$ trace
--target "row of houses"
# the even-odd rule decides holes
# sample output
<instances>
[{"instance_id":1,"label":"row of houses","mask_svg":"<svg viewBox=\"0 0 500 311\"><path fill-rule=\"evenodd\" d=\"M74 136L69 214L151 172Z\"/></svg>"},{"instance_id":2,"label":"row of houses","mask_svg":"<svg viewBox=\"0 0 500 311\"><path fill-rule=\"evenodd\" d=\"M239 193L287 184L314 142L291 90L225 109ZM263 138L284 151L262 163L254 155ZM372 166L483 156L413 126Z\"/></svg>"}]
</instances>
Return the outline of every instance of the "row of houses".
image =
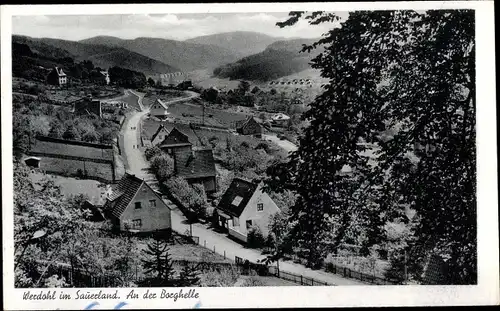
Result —
<instances>
[{"instance_id":1,"label":"row of houses","mask_svg":"<svg viewBox=\"0 0 500 311\"><path fill-rule=\"evenodd\" d=\"M123 231L142 232L153 232L159 230L170 230L172 226L171 210L162 197L161 193L154 190L143 180L132 174L126 173L121 180L106 193L106 199L103 209L103 214L109 219L116 229ZM268 227L271 214L272 215L281 211L268 194L262 191L262 184L253 182L239 178L234 178L229 187L225 192L214 212L219 228L225 230L230 236L243 242L247 242L248 234L252 227L258 227L265 237L270 233Z\"/></svg>"},{"instance_id":2,"label":"row of houses","mask_svg":"<svg viewBox=\"0 0 500 311\"><path fill-rule=\"evenodd\" d=\"M47 83L52 85L59 86L63 86L67 85L70 81L70 77L64 72L62 68L58 67L54 67L49 73L46 78ZM108 85L111 81L108 71L99 71L99 75L92 76L92 81L95 83Z\"/></svg>"},{"instance_id":3,"label":"row of houses","mask_svg":"<svg viewBox=\"0 0 500 311\"><path fill-rule=\"evenodd\" d=\"M267 236L269 216L280 210L268 195L262 191L262 184L256 183L236 177L225 192L213 215L217 220L219 227L224 230L231 236L243 242L247 241L248 231L254 226L258 226L263 233ZM127 173L123 180L115 188L115 192L109 196L109 202L105 208L113 212L107 214L121 230L125 230L128 226L134 230L143 231L162 230L170 227L171 220L168 207L158 199L159 194L142 181ZM217 174L212 149L194 148L188 136L175 127L170 132L161 124L151 139L152 144L158 147L173 158L175 174L186 179L191 184L199 183L204 186L205 192L209 195L217 191ZM127 201L116 201L118 196ZM137 196L133 197L129 194L137 192Z\"/></svg>"}]
</instances>

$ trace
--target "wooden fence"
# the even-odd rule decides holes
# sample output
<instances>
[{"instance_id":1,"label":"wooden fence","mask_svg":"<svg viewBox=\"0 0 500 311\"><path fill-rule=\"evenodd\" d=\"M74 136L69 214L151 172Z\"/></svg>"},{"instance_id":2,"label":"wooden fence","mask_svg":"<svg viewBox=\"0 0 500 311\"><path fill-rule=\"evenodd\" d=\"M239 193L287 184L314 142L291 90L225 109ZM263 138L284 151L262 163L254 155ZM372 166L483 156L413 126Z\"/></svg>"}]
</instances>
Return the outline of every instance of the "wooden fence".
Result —
<instances>
[{"instance_id":1,"label":"wooden fence","mask_svg":"<svg viewBox=\"0 0 500 311\"><path fill-rule=\"evenodd\" d=\"M333 285L326 282L317 280L313 278L305 277L305 276L279 270L276 267L263 264L254 263L236 256L235 259L236 265L242 267L242 273L247 275L250 270L256 271L258 275L265 276L273 276L289 281L305 286L329 286Z\"/></svg>"},{"instance_id":2,"label":"wooden fence","mask_svg":"<svg viewBox=\"0 0 500 311\"><path fill-rule=\"evenodd\" d=\"M372 275L353 270L349 268L345 267L341 267L336 265L331 264L324 268L328 272L338 274L346 278L350 278L359 280L363 282L379 285L393 285L399 283L395 280L390 280Z\"/></svg>"}]
</instances>

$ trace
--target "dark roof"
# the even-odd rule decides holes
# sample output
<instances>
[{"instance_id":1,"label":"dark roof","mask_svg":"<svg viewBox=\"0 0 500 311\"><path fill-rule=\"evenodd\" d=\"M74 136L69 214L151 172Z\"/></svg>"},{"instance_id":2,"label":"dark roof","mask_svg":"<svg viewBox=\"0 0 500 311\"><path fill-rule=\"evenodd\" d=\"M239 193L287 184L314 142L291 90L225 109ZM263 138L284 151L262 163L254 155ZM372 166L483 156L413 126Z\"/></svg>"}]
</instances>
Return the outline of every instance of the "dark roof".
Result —
<instances>
[{"instance_id":1,"label":"dark roof","mask_svg":"<svg viewBox=\"0 0 500 311\"><path fill-rule=\"evenodd\" d=\"M232 216L239 217L245 208L248 202L258 187L258 184L251 182L245 180L240 178L234 178L229 187L224 194L221 199L217 208L228 214ZM238 197L242 198L238 205L234 205L233 202Z\"/></svg>"},{"instance_id":2,"label":"dark roof","mask_svg":"<svg viewBox=\"0 0 500 311\"><path fill-rule=\"evenodd\" d=\"M252 116L248 116L247 119L240 121L236 121L236 126L238 129L242 129L248 125L252 123L256 123L256 124L260 125L260 123L257 119Z\"/></svg>"},{"instance_id":3,"label":"dark roof","mask_svg":"<svg viewBox=\"0 0 500 311\"><path fill-rule=\"evenodd\" d=\"M160 124L157 130L153 135L151 139L151 141L155 141L154 140L159 134L162 130L166 130L164 131L168 133L168 130L162 125L164 124Z\"/></svg>"},{"instance_id":4,"label":"dark roof","mask_svg":"<svg viewBox=\"0 0 500 311\"><path fill-rule=\"evenodd\" d=\"M167 147L171 145L176 145L174 146L183 145L192 145L190 144L188 136L180 131L175 127L174 127L160 145L160 147Z\"/></svg>"},{"instance_id":5,"label":"dark roof","mask_svg":"<svg viewBox=\"0 0 500 311\"><path fill-rule=\"evenodd\" d=\"M55 70L59 77L60 76L65 76L67 75L63 72L62 68L56 67L55 66Z\"/></svg>"},{"instance_id":6,"label":"dark roof","mask_svg":"<svg viewBox=\"0 0 500 311\"><path fill-rule=\"evenodd\" d=\"M157 97L155 104L157 103L161 105L159 106L162 106L166 111L168 108L165 103L158 98Z\"/></svg>"},{"instance_id":7,"label":"dark roof","mask_svg":"<svg viewBox=\"0 0 500 311\"><path fill-rule=\"evenodd\" d=\"M201 150L194 150L190 151L180 150L174 153L175 160L176 171L178 175L188 179L191 178L196 178L211 177L216 176L215 162L214 160L213 153L211 149L203 149Z\"/></svg>"},{"instance_id":8,"label":"dark roof","mask_svg":"<svg viewBox=\"0 0 500 311\"><path fill-rule=\"evenodd\" d=\"M144 181L135 176L126 172L122 179L112 188L112 192L107 198L112 204L112 210L109 211L112 215L118 218L120 217L132 200L143 183Z\"/></svg>"},{"instance_id":9,"label":"dark roof","mask_svg":"<svg viewBox=\"0 0 500 311\"><path fill-rule=\"evenodd\" d=\"M74 105L74 112L77 114L94 114L100 117L102 117L102 113L101 102L98 100L91 100L87 98L75 102Z\"/></svg>"}]
</instances>

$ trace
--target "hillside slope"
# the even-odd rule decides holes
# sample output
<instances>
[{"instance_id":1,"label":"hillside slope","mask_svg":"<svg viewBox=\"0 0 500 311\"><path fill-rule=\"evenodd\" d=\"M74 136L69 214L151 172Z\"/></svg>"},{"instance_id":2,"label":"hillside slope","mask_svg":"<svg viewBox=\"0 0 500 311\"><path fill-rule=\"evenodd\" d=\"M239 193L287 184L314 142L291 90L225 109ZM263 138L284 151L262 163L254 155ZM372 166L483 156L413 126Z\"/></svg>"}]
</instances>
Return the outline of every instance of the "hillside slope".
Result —
<instances>
[{"instance_id":1,"label":"hillside slope","mask_svg":"<svg viewBox=\"0 0 500 311\"><path fill-rule=\"evenodd\" d=\"M206 68L214 68L223 64L235 61L243 56L239 53L215 45L191 43L182 41L155 38L138 38L131 40L125 40L117 38L111 39L107 37L95 37L80 41L80 43L90 42L110 47L121 47L134 52L138 53L167 64L174 64L183 71L188 71Z\"/></svg>"},{"instance_id":2,"label":"hillside slope","mask_svg":"<svg viewBox=\"0 0 500 311\"><path fill-rule=\"evenodd\" d=\"M97 66L104 68L116 66L149 74L173 72L178 71L179 69L148 57L119 47L113 47L96 44L87 44L79 42L66 40L47 38L35 38L20 36L13 36L13 42L27 44L34 52L41 51L45 54L49 54L56 58L67 57L73 58L77 61L90 60Z\"/></svg>"},{"instance_id":3,"label":"hillside slope","mask_svg":"<svg viewBox=\"0 0 500 311\"><path fill-rule=\"evenodd\" d=\"M284 39L282 38L277 38L256 32L240 31L233 32L221 33L211 35L201 36L185 40L185 42L200 44L206 44L218 46L231 51L241 54L242 57L247 56L261 52L266 49L267 46L276 41Z\"/></svg>"},{"instance_id":4,"label":"hillside slope","mask_svg":"<svg viewBox=\"0 0 500 311\"><path fill-rule=\"evenodd\" d=\"M302 44L310 44L314 42L314 39L295 39L293 40L285 40L272 43L262 52L245 57L234 63L227 64L216 68L213 72L216 77L234 79L241 79L257 81L267 81L290 75L310 68L310 62L313 57L318 54L318 50L310 53L305 52L301 54Z\"/></svg>"}]
</instances>

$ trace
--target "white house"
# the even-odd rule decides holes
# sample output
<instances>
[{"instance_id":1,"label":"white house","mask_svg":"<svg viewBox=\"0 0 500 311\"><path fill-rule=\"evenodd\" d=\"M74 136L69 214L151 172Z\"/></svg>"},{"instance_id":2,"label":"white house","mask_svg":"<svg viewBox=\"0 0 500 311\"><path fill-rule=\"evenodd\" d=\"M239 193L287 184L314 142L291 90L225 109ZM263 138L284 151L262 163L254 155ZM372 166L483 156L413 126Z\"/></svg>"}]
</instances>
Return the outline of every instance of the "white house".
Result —
<instances>
[{"instance_id":1,"label":"white house","mask_svg":"<svg viewBox=\"0 0 500 311\"><path fill-rule=\"evenodd\" d=\"M276 113L278 114L274 114L271 118L271 123L277 126L286 126L288 123L290 119L290 117L282 113Z\"/></svg>"},{"instance_id":2,"label":"white house","mask_svg":"<svg viewBox=\"0 0 500 311\"><path fill-rule=\"evenodd\" d=\"M110 77L108 71L102 71L100 72L104 77L107 85L109 85L110 81Z\"/></svg>"},{"instance_id":3,"label":"white house","mask_svg":"<svg viewBox=\"0 0 500 311\"><path fill-rule=\"evenodd\" d=\"M168 130L161 124L160 124L157 130L153 135L151 138L151 145L154 146L155 146L162 142L169 134Z\"/></svg>"},{"instance_id":4,"label":"white house","mask_svg":"<svg viewBox=\"0 0 500 311\"><path fill-rule=\"evenodd\" d=\"M168 114L167 109L167 105L164 103L159 99L157 99L151 106L150 111L151 115L159 118L163 118L167 116Z\"/></svg>"},{"instance_id":5,"label":"white house","mask_svg":"<svg viewBox=\"0 0 500 311\"><path fill-rule=\"evenodd\" d=\"M219 226L227 229L229 235L246 243L249 229L253 226L259 227L264 236L268 235L269 231L268 227L270 216L281 211L268 194L262 191L262 183L258 184L238 178L234 178L231 184L222 197L215 211Z\"/></svg>"},{"instance_id":6,"label":"white house","mask_svg":"<svg viewBox=\"0 0 500 311\"><path fill-rule=\"evenodd\" d=\"M159 193L155 191L143 180L133 175L126 173L119 183L114 186L111 190L107 192L106 202L104 206L104 212L116 228L122 231L133 230L139 232L152 232L158 230L171 230L171 210L162 199Z\"/></svg>"}]
</instances>

